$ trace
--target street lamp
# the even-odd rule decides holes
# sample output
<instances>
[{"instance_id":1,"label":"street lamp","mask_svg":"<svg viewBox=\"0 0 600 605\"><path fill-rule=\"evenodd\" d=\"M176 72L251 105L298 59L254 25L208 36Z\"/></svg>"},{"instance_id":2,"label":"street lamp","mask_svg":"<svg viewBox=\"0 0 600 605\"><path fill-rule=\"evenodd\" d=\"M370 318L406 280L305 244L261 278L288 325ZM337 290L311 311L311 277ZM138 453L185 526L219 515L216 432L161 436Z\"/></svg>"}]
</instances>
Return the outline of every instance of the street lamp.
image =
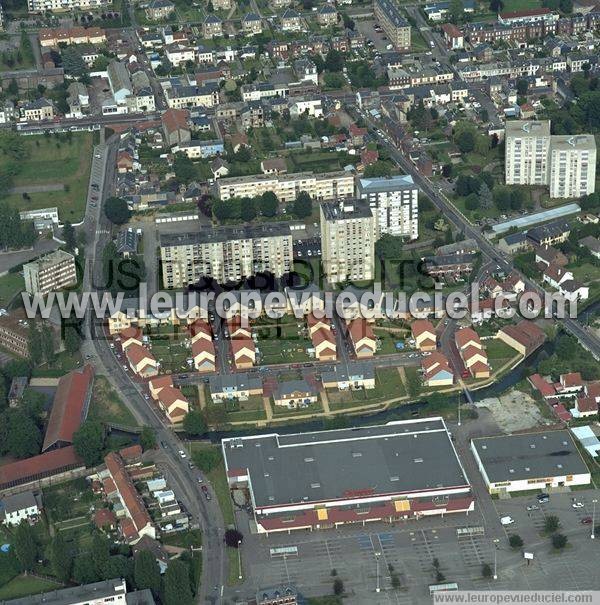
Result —
<instances>
[{"instance_id":1,"label":"street lamp","mask_svg":"<svg viewBox=\"0 0 600 605\"><path fill-rule=\"evenodd\" d=\"M242 540L238 540L238 549L237 547L238 553L238 568L239 572L238 579L242 581L242 577L241 558L241 552L240 548L241 546Z\"/></svg>"},{"instance_id":2,"label":"street lamp","mask_svg":"<svg viewBox=\"0 0 600 605\"><path fill-rule=\"evenodd\" d=\"M379 558L381 553L379 552L375 552L376 564L376 593L379 593L381 589L380 587L379 566Z\"/></svg>"},{"instance_id":3,"label":"street lamp","mask_svg":"<svg viewBox=\"0 0 600 605\"><path fill-rule=\"evenodd\" d=\"M496 539L492 542L494 542L494 568L493 579L496 580L498 579L497 568L497 553L498 547L497 545L499 541L500 540Z\"/></svg>"},{"instance_id":4,"label":"street lamp","mask_svg":"<svg viewBox=\"0 0 600 605\"><path fill-rule=\"evenodd\" d=\"M595 539L595 509L597 501L597 499L593 499L592 501L593 505L592 524L591 529L591 533L590 537L592 540Z\"/></svg>"},{"instance_id":5,"label":"street lamp","mask_svg":"<svg viewBox=\"0 0 600 605\"><path fill-rule=\"evenodd\" d=\"M461 426L461 396L459 393L458 398L458 426Z\"/></svg>"}]
</instances>

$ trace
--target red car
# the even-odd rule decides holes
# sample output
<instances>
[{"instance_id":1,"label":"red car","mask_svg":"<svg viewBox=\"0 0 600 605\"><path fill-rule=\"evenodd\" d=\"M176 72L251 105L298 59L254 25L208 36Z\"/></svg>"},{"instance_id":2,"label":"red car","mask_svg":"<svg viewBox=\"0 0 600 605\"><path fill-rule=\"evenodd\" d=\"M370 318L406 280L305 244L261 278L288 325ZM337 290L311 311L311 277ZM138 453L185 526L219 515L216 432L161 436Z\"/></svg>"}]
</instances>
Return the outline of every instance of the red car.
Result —
<instances>
[{"instance_id":1,"label":"red car","mask_svg":"<svg viewBox=\"0 0 600 605\"><path fill-rule=\"evenodd\" d=\"M592 517L585 517L581 519L581 523L584 524L590 524L593 522Z\"/></svg>"}]
</instances>

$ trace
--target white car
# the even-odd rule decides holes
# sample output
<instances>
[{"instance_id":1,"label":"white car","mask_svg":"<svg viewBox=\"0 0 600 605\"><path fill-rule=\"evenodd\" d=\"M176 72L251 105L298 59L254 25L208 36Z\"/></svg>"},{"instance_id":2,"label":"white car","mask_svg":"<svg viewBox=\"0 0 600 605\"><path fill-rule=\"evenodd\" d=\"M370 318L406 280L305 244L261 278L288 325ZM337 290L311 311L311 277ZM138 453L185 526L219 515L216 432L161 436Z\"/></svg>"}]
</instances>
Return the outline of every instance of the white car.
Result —
<instances>
[{"instance_id":1,"label":"white car","mask_svg":"<svg viewBox=\"0 0 600 605\"><path fill-rule=\"evenodd\" d=\"M585 505L581 502L574 502L572 505L573 508L576 509L583 508L584 506Z\"/></svg>"},{"instance_id":2,"label":"white car","mask_svg":"<svg viewBox=\"0 0 600 605\"><path fill-rule=\"evenodd\" d=\"M500 521L503 526L510 525L514 523L514 519L510 516L505 516L501 518Z\"/></svg>"},{"instance_id":3,"label":"white car","mask_svg":"<svg viewBox=\"0 0 600 605\"><path fill-rule=\"evenodd\" d=\"M179 450L178 452L181 458L184 459L186 458L186 455L184 451L183 450Z\"/></svg>"},{"instance_id":4,"label":"white car","mask_svg":"<svg viewBox=\"0 0 600 605\"><path fill-rule=\"evenodd\" d=\"M528 505L526 508L527 511L530 511L539 510L539 506L535 505Z\"/></svg>"}]
</instances>

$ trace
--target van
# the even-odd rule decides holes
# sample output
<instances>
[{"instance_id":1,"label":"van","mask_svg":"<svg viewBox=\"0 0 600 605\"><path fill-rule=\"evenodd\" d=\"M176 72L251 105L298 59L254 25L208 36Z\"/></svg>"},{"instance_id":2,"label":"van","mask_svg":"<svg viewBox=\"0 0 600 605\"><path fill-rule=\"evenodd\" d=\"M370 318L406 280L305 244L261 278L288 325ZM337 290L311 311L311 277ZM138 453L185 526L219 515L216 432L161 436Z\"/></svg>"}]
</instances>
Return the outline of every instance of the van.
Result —
<instances>
[{"instance_id":1,"label":"van","mask_svg":"<svg viewBox=\"0 0 600 605\"><path fill-rule=\"evenodd\" d=\"M514 523L514 519L510 516L505 516L500 519L501 524L504 526L510 525Z\"/></svg>"}]
</instances>

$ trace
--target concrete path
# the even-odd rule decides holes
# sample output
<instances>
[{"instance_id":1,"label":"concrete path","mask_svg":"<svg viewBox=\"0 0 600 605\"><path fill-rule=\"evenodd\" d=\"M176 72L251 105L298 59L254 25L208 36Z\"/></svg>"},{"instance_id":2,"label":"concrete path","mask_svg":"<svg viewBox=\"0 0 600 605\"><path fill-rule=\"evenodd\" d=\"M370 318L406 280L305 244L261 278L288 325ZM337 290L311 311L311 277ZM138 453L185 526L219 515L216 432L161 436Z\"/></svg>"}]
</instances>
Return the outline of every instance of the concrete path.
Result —
<instances>
[{"instance_id":1,"label":"concrete path","mask_svg":"<svg viewBox=\"0 0 600 605\"><path fill-rule=\"evenodd\" d=\"M205 409L207 405L206 398L206 392L202 384L198 384L197 386L198 392L198 397L199 401L200 409L204 410Z\"/></svg>"},{"instance_id":2,"label":"concrete path","mask_svg":"<svg viewBox=\"0 0 600 605\"><path fill-rule=\"evenodd\" d=\"M263 405L265 411L266 417L266 422L270 422L272 420L273 416L272 409L270 403L270 398L268 397L262 397Z\"/></svg>"},{"instance_id":3,"label":"concrete path","mask_svg":"<svg viewBox=\"0 0 600 605\"><path fill-rule=\"evenodd\" d=\"M324 412L327 416L331 414L328 397L325 389L324 389L320 391L321 400Z\"/></svg>"},{"instance_id":4,"label":"concrete path","mask_svg":"<svg viewBox=\"0 0 600 605\"><path fill-rule=\"evenodd\" d=\"M401 381L405 389L407 389L407 379L405 369L403 366L399 366L397 369L400 376Z\"/></svg>"}]
</instances>

